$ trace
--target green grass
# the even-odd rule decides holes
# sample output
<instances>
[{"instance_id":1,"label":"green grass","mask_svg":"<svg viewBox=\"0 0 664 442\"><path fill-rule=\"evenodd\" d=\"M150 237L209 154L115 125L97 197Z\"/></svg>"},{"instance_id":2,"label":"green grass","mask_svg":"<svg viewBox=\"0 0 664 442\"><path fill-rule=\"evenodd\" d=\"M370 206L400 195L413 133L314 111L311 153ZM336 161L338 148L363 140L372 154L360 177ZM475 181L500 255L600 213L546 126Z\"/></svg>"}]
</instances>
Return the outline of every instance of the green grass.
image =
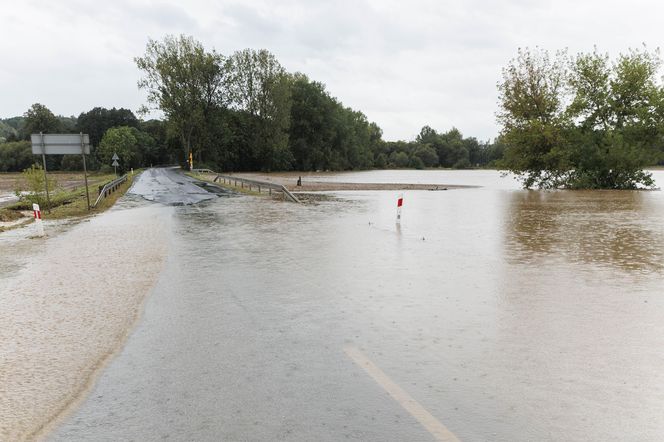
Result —
<instances>
[{"instance_id":1,"label":"green grass","mask_svg":"<svg viewBox=\"0 0 664 442\"><path fill-rule=\"evenodd\" d=\"M103 212L114 205L118 198L125 194L133 182L133 180L142 170L134 171L134 175L129 175L127 181L118 187L116 191L100 201L97 207L88 209L86 196L85 185L69 190L57 190L51 194L50 214L46 204L40 205L43 220L82 217L89 216ZM0 221L12 221L21 218L21 211L32 211L32 202L22 201L10 205L0 210ZM98 196L98 187L103 185L115 179L115 175L93 175L88 177L88 184L90 196L90 204L93 205ZM0 228L0 231L6 231L16 227L10 227Z\"/></svg>"}]
</instances>

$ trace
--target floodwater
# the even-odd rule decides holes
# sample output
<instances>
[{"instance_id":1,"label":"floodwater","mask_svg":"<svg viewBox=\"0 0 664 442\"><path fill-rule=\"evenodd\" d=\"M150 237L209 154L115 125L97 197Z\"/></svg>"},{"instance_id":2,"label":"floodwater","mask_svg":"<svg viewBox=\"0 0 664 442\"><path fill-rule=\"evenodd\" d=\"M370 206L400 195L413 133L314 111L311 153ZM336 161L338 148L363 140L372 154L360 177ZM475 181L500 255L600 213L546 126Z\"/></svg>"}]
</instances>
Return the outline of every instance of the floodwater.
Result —
<instances>
[{"instance_id":1,"label":"floodwater","mask_svg":"<svg viewBox=\"0 0 664 442\"><path fill-rule=\"evenodd\" d=\"M30 237L36 233L34 224L0 234L0 441L31 440L45 430L48 424L78 401L105 362L121 345L136 320L145 297L157 279L167 253L169 208L152 206L127 198L104 215L76 222L44 221L45 238Z\"/></svg>"},{"instance_id":2,"label":"floodwater","mask_svg":"<svg viewBox=\"0 0 664 442\"><path fill-rule=\"evenodd\" d=\"M462 441L661 441L664 428L664 192L540 192L519 190L514 181L490 171L444 173L390 171L346 174L327 179L485 185L474 189L405 192L401 226L395 225L397 192L337 192L317 204L299 205L250 196L222 197L159 212L169 232L168 254L139 321L122 350L110 361L80 406L48 438L53 441L157 440L426 441L437 439L393 392L352 355L362 355L438 422Z\"/></svg>"}]
</instances>

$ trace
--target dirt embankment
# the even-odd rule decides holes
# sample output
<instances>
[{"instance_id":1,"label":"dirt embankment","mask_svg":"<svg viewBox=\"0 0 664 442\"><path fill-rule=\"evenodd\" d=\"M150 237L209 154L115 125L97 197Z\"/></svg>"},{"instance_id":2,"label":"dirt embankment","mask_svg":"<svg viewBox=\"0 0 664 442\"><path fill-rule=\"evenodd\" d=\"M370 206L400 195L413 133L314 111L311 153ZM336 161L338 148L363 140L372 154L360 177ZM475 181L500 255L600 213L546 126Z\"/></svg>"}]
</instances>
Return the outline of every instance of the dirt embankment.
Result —
<instances>
[{"instance_id":1,"label":"dirt embankment","mask_svg":"<svg viewBox=\"0 0 664 442\"><path fill-rule=\"evenodd\" d=\"M273 183L285 186L289 190L293 192L343 191L397 190L442 190L466 188L472 188L477 186L446 184L383 183L365 183L335 182L324 180L325 176L321 173L311 174L306 174L290 172L283 173L240 173L228 174L231 176L248 179ZM298 178L301 178L301 185L297 186Z\"/></svg>"}]
</instances>

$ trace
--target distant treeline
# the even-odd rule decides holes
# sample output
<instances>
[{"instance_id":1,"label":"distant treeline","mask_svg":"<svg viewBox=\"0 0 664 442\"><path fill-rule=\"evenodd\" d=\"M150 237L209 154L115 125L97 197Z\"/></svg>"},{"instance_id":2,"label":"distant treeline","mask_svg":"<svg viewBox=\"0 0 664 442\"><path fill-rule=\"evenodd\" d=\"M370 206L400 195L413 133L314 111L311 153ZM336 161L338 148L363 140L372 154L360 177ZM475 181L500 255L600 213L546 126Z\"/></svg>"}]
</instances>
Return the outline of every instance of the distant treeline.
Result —
<instances>
[{"instance_id":1,"label":"distant treeline","mask_svg":"<svg viewBox=\"0 0 664 442\"><path fill-rule=\"evenodd\" d=\"M0 120L0 171L17 171L29 167L37 158L30 154L29 137L31 133L88 133L93 147L89 165L92 170L110 166L112 153L120 155L121 169L161 164L185 164L191 151L195 167L205 167L220 171L345 170L380 168L412 168L437 167L460 168L493 166L502 156L504 146L498 141L492 143L464 137L456 128L441 133L426 125L415 140L390 142L382 140L382 130L361 112L347 107L329 94L322 83L314 81L299 73L289 74L269 51L245 49L227 57L213 51L206 51L201 44L189 37L166 37L162 42L150 40L144 56L134 60L144 75L138 85L147 91L150 107L163 112L165 119L142 121L127 109L108 109L97 107L76 117L56 116L42 104L34 104L23 116ZM70 170L81 168L80 156L48 157L48 167L53 170Z\"/></svg>"},{"instance_id":2,"label":"distant treeline","mask_svg":"<svg viewBox=\"0 0 664 442\"><path fill-rule=\"evenodd\" d=\"M86 133L90 135L92 151L87 163L90 170L111 170L110 158L116 151L121 156L122 170L152 165L184 163L184 155L180 138L170 132L168 121L159 120L140 120L128 109L108 109L97 107L76 117L55 116L44 106L35 103L24 116L0 120L0 172L22 171L41 159L31 154L30 133ZM414 141L382 141L380 128L370 122L364 140L342 146L344 135L332 130L328 132L328 140L311 143L313 137L324 138L326 133L322 128L310 129L312 121L306 118L293 118L289 133L289 149L292 154L292 161L280 170L356 170L376 168L424 168L441 167L452 168L491 167L502 157L503 145L499 142L481 142L472 137L466 138L455 128L440 134L426 125ZM224 134L224 138L201 149L196 149L196 167L208 167L216 170L231 171L266 170L265 164L259 156L251 157L251 151L245 140L249 135L242 130L242 113L226 109L224 121L217 129ZM48 170L82 170L82 162L80 156L47 156ZM294 105L290 110L297 113L299 106Z\"/></svg>"}]
</instances>

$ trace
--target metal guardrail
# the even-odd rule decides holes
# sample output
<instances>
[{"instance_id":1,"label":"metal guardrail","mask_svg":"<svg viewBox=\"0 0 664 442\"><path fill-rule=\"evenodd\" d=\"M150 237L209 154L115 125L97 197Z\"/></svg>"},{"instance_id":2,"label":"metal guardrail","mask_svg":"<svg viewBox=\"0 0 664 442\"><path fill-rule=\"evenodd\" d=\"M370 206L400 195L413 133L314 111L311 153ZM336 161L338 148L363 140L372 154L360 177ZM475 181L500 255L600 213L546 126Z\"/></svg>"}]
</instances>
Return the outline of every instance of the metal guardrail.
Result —
<instances>
[{"instance_id":1,"label":"metal guardrail","mask_svg":"<svg viewBox=\"0 0 664 442\"><path fill-rule=\"evenodd\" d=\"M113 192L122 184L127 181L128 176L126 174L121 177L117 178L114 180L108 183L99 189L99 195L92 207L96 207L99 202Z\"/></svg>"},{"instance_id":2,"label":"metal guardrail","mask_svg":"<svg viewBox=\"0 0 664 442\"><path fill-rule=\"evenodd\" d=\"M299 199L288 190L285 186L277 184L266 182L218 174L214 179L214 182L222 181L225 184L233 185L237 187L239 182L241 188L247 187L250 191L253 187L257 188L259 194L263 188L268 189L268 192L271 194L273 190L280 192L284 195L284 198L296 203L300 203Z\"/></svg>"}]
</instances>

